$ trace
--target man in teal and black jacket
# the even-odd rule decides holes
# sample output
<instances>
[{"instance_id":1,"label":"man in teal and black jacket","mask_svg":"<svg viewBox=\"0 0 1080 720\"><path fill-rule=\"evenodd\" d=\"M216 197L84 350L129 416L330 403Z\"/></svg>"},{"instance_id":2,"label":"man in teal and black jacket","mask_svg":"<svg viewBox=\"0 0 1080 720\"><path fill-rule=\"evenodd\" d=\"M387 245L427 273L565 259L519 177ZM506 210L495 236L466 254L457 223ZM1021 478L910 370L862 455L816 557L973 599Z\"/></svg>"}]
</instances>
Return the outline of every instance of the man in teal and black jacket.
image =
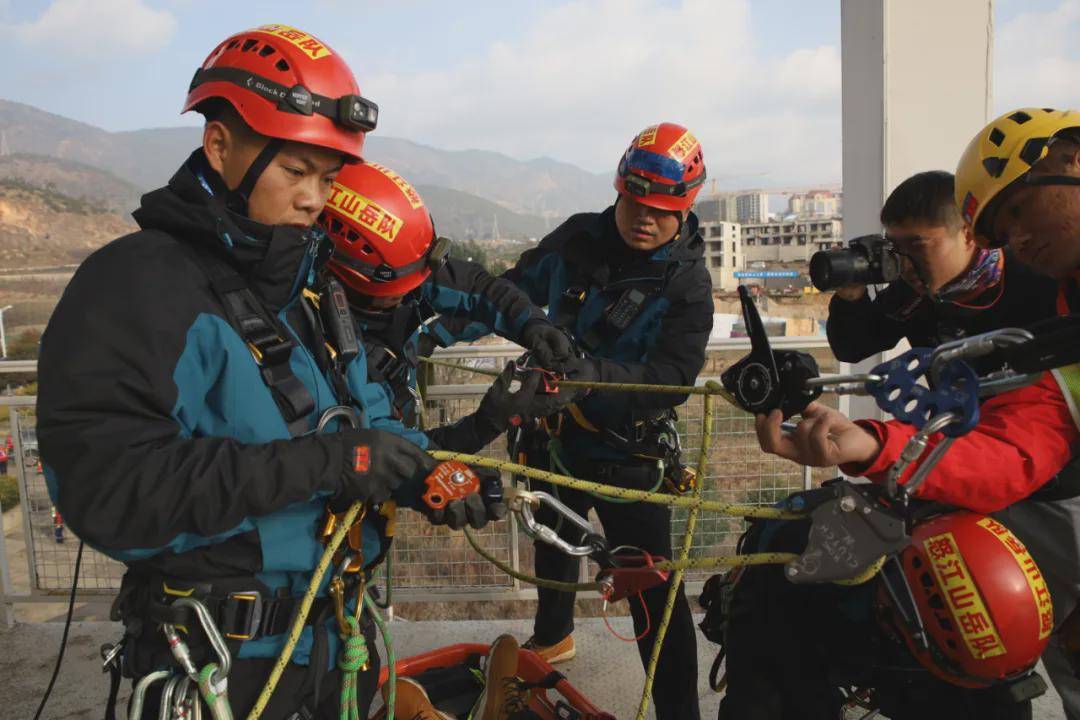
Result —
<instances>
[{"instance_id":1,"label":"man in teal and black jacket","mask_svg":"<svg viewBox=\"0 0 1080 720\"><path fill-rule=\"evenodd\" d=\"M235 715L246 715L264 684L323 549L320 534L329 504L338 508L360 499L369 507L356 553L369 568L386 552L385 518L376 511L387 499L421 510L420 487L435 463L424 451L428 438L394 419L384 388L368 376L363 348L326 328L312 302L331 243L314 225L342 165L360 160L364 134L375 127L376 106L362 98L350 71L331 49L298 29L272 24L232 36L217 46L193 79L185 108L206 116L203 143L164 188L146 195L134 216L142 230L108 244L85 261L69 284L42 338L38 416L45 475L56 506L79 538L129 566L115 611L125 623L124 670L133 679L164 667L175 667L159 624L182 626L199 666L214 658L194 617L169 604L177 596L191 596L205 603L234 656L228 691ZM340 688L332 603L327 599L326 578L290 664L262 718L338 717ZM506 511L496 496L466 498L471 523L478 526ZM359 683L360 711L364 718L379 674L375 652ZM370 621L362 618L361 629L374 651ZM158 715L151 697L146 716Z\"/></svg>"}]
</instances>

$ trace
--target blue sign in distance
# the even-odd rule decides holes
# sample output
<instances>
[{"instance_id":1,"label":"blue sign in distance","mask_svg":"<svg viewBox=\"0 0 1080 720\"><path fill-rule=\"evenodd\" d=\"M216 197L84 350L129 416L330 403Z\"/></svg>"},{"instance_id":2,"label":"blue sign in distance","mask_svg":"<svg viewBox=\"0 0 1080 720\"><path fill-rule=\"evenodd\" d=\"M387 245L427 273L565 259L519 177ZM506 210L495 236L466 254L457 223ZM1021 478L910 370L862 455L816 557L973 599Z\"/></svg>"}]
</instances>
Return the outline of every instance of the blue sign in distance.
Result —
<instances>
[{"instance_id":1,"label":"blue sign in distance","mask_svg":"<svg viewBox=\"0 0 1080 720\"><path fill-rule=\"evenodd\" d=\"M734 272L734 278L798 278L799 272L792 270L776 270L774 271L738 271Z\"/></svg>"}]
</instances>

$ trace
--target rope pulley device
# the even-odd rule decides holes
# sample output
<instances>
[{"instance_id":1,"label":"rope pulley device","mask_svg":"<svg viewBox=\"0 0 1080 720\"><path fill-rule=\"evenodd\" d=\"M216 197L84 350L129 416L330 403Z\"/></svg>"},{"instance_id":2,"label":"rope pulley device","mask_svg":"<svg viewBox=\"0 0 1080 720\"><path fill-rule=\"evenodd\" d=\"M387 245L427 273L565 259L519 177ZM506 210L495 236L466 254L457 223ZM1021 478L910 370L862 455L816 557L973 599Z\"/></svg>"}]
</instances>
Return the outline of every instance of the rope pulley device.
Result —
<instances>
[{"instance_id":1,"label":"rope pulley device","mask_svg":"<svg viewBox=\"0 0 1080 720\"><path fill-rule=\"evenodd\" d=\"M721 374L721 383L745 411L756 414L767 414L777 408L782 409L784 420L798 413L821 394L820 388L808 386L806 381L819 375L817 362L809 354L796 351L774 351L771 347L763 323L746 287L741 285L738 290L747 334L751 342L751 352Z\"/></svg>"},{"instance_id":2,"label":"rope pulley device","mask_svg":"<svg viewBox=\"0 0 1080 720\"><path fill-rule=\"evenodd\" d=\"M439 463L424 481L425 490L422 496L424 503L433 510L438 511L444 510L452 501L461 499L480 490L480 479L477 473L463 462L452 460Z\"/></svg>"}]
</instances>

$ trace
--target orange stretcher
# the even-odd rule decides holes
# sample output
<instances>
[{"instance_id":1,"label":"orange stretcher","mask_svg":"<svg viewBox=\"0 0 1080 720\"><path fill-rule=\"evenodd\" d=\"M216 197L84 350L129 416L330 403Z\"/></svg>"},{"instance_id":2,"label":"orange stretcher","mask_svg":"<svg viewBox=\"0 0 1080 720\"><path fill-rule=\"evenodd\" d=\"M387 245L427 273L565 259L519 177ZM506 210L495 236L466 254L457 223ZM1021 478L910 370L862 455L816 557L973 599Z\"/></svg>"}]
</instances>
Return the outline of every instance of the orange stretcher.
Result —
<instances>
[{"instance_id":1,"label":"orange stretcher","mask_svg":"<svg viewBox=\"0 0 1080 720\"><path fill-rule=\"evenodd\" d=\"M531 651L519 648L517 676L532 687L529 708L540 720L615 720L614 716L598 709L549 664ZM459 666L464 667L476 664L478 658L486 657L489 650L489 645L464 643L437 649L396 661L397 676L415 677L427 672ZM380 688L388 679L388 669L384 667L380 672L379 683ZM375 718L382 717L381 711Z\"/></svg>"}]
</instances>

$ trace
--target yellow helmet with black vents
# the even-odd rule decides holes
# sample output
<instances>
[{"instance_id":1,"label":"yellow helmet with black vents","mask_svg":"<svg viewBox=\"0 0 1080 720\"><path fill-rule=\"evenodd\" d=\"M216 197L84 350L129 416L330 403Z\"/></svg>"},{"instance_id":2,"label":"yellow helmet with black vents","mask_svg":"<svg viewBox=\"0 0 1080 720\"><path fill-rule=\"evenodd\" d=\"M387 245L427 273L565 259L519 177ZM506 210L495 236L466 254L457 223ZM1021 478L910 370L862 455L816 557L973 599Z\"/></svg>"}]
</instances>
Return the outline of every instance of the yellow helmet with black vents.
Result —
<instances>
[{"instance_id":1,"label":"yellow helmet with black vents","mask_svg":"<svg viewBox=\"0 0 1080 720\"><path fill-rule=\"evenodd\" d=\"M984 211L1001 191L1023 176L1047 154L1048 141L1064 129L1080 128L1080 112L1071 110L1057 110L1050 108L1024 108L1009 112L993 120L972 139L963 153L956 169L955 198L963 219L974 229L976 234L990 239L989 228L979 223Z\"/></svg>"}]
</instances>

